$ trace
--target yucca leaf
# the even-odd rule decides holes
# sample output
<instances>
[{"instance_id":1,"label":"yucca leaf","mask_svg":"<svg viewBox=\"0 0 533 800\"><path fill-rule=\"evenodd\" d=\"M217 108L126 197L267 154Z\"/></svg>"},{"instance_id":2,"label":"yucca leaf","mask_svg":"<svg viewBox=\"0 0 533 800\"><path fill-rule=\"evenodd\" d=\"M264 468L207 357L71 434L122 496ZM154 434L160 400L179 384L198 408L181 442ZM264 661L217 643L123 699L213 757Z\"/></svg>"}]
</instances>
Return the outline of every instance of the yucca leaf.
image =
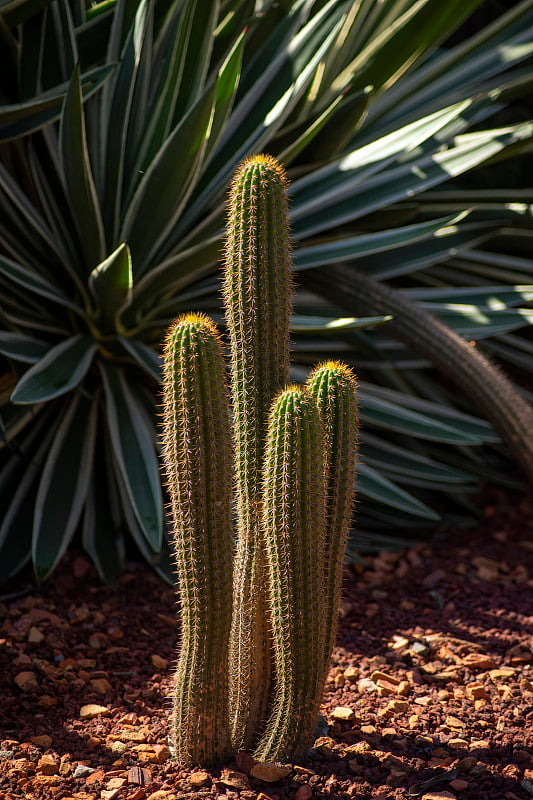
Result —
<instances>
[{"instance_id":1,"label":"yucca leaf","mask_svg":"<svg viewBox=\"0 0 533 800\"><path fill-rule=\"evenodd\" d=\"M101 578L111 587L117 588L120 577L124 569L125 555L125 546L120 524L120 515L112 485L113 477L112 467L105 456L103 443L100 439L96 447L96 465L92 472L84 511L82 537L84 549L90 556Z\"/></svg>"},{"instance_id":2,"label":"yucca leaf","mask_svg":"<svg viewBox=\"0 0 533 800\"><path fill-rule=\"evenodd\" d=\"M461 214L442 218L428 222L411 225L348 238L337 238L333 241L324 244L301 248L295 251L293 259L294 268L300 270L319 266L333 262L348 261L363 256L385 251L389 251L407 244L412 244L433 236L443 236L459 222L467 216L466 212Z\"/></svg>"},{"instance_id":3,"label":"yucca leaf","mask_svg":"<svg viewBox=\"0 0 533 800\"><path fill-rule=\"evenodd\" d=\"M292 317L290 328L293 333L304 333L319 332L323 334L331 333L364 327L373 326L390 320L391 316L383 316L352 318L343 317L309 316L299 314Z\"/></svg>"},{"instance_id":4,"label":"yucca leaf","mask_svg":"<svg viewBox=\"0 0 533 800\"><path fill-rule=\"evenodd\" d=\"M155 380L158 384L162 382L163 373L162 371L163 367L162 358L156 351L141 342L131 339L123 337L119 337L119 341L140 367Z\"/></svg>"},{"instance_id":5,"label":"yucca leaf","mask_svg":"<svg viewBox=\"0 0 533 800\"><path fill-rule=\"evenodd\" d=\"M55 88L35 97L31 100L14 104L0 106L0 141L6 141L26 135L60 118L62 105L68 88L68 84L61 84ZM83 102L100 89L115 67L111 64L89 70L81 75L81 84L83 92Z\"/></svg>"},{"instance_id":6,"label":"yucca leaf","mask_svg":"<svg viewBox=\"0 0 533 800\"><path fill-rule=\"evenodd\" d=\"M161 546L163 532L162 501L158 464L151 435L146 426L125 379L123 372L115 367L99 363L105 390L106 419L113 448L113 457L118 466L126 492L144 536L154 551L158 551Z\"/></svg>"},{"instance_id":7,"label":"yucca leaf","mask_svg":"<svg viewBox=\"0 0 533 800\"><path fill-rule=\"evenodd\" d=\"M238 37L219 70L216 85L214 111L210 135L205 155L206 161L216 146L230 116L234 101L241 72L245 40L245 35L243 31Z\"/></svg>"},{"instance_id":8,"label":"yucca leaf","mask_svg":"<svg viewBox=\"0 0 533 800\"><path fill-rule=\"evenodd\" d=\"M42 340L27 335L22 333L6 331L0 331L0 353L15 360L27 363L36 363L41 360L50 348L50 344Z\"/></svg>"},{"instance_id":9,"label":"yucca leaf","mask_svg":"<svg viewBox=\"0 0 533 800\"><path fill-rule=\"evenodd\" d=\"M48 350L45 356L27 371L18 383L10 398L13 403L25 404L43 402L62 395L74 388L82 381L90 366L96 351L96 344L81 333L61 342Z\"/></svg>"},{"instance_id":10,"label":"yucca leaf","mask_svg":"<svg viewBox=\"0 0 533 800\"><path fill-rule=\"evenodd\" d=\"M5 510L0 525L0 547L2 554L0 561L0 582L4 582L29 561L31 557L33 511L39 483L40 472L57 428L59 421L49 417L35 425L26 442L22 447L21 454L14 457L18 463L12 460L2 472L0 479L0 491L1 507ZM41 437L40 443L35 446L36 434Z\"/></svg>"},{"instance_id":11,"label":"yucca leaf","mask_svg":"<svg viewBox=\"0 0 533 800\"><path fill-rule=\"evenodd\" d=\"M113 79L113 92L109 87L110 103L107 116L102 112L101 119L101 137L100 150L103 155L102 160L103 173L101 181L104 191L103 213L108 237L111 241L115 241L120 224L127 137L130 123L130 114L134 97L141 59L146 58L150 48L146 43L146 39L151 37L152 15L153 5L146 0L141 0L139 5L121 57L120 65Z\"/></svg>"},{"instance_id":12,"label":"yucca leaf","mask_svg":"<svg viewBox=\"0 0 533 800\"><path fill-rule=\"evenodd\" d=\"M428 417L418 412L414 412L372 395L363 389L359 393L361 405L360 410L361 420L366 423L390 430L409 434L418 438L425 438L450 444L467 444L471 445L482 444L479 439L453 426Z\"/></svg>"},{"instance_id":13,"label":"yucca leaf","mask_svg":"<svg viewBox=\"0 0 533 800\"><path fill-rule=\"evenodd\" d=\"M390 507L402 510L406 513L432 521L438 521L440 518L438 514L426 505L400 488L364 463L359 462L357 469L357 477L356 481L358 494L370 498Z\"/></svg>"},{"instance_id":14,"label":"yucca leaf","mask_svg":"<svg viewBox=\"0 0 533 800\"><path fill-rule=\"evenodd\" d=\"M92 269L103 260L105 253L104 230L88 154L79 73L79 67L75 67L63 106L61 119L59 143L63 176L67 193L75 213L80 240L83 250L83 259L88 268Z\"/></svg>"},{"instance_id":15,"label":"yucca leaf","mask_svg":"<svg viewBox=\"0 0 533 800\"><path fill-rule=\"evenodd\" d=\"M103 333L110 333L116 330L119 311L123 305L126 305L131 297L133 283L132 266L130 252L127 244L121 244L110 256L91 271L89 278L89 287L96 304L95 320L99 328Z\"/></svg>"},{"instance_id":16,"label":"yucca leaf","mask_svg":"<svg viewBox=\"0 0 533 800\"><path fill-rule=\"evenodd\" d=\"M35 503L32 537L32 553L35 575L40 582L49 576L65 552L77 526L86 499L87 489L92 468L97 419L98 395L91 400L79 394L66 402L58 429L44 466Z\"/></svg>"},{"instance_id":17,"label":"yucca leaf","mask_svg":"<svg viewBox=\"0 0 533 800\"><path fill-rule=\"evenodd\" d=\"M174 130L154 159L141 181L129 206L121 231L120 238L128 243L132 251L135 274L142 275L143 269L136 266L145 264L157 250L165 236L171 231L193 187L195 178L201 165L212 119L216 84L212 83Z\"/></svg>"},{"instance_id":18,"label":"yucca leaf","mask_svg":"<svg viewBox=\"0 0 533 800\"><path fill-rule=\"evenodd\" d=\"M420 304L447 325L463 336L478 339L509 332L516 329L533 323L533 309L505 309L489 310L480 308L475 305L425 303Z\"/></svg>"}]
</instances>

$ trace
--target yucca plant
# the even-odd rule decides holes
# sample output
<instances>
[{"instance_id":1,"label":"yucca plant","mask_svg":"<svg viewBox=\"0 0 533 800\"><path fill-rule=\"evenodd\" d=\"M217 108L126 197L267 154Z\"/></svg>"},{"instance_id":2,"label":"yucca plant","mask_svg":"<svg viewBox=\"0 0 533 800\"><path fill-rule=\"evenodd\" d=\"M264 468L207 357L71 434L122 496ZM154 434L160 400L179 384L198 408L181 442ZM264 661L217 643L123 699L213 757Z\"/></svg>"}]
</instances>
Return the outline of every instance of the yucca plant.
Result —
<instances>
[{"instance_id":1,"label":"yucca plant","mask_svg":"<svg viewBox=\"0 0 533 800\"><path fill-rule=\"evenodd\" d=\"M224 360L217 327L207 315L189 313L178 318L169 331L164 348L164 415L165 467L171 499L182 637L174 690L172 731L179 763L187 767L221 761L243 749L254 752L256 758L269 761L303 758L313 741L322 694L337 627L343 559L353 503L358 421L355 376L347 366L332 361L317 367L306 386L287 386L289 357L288 341L291 285L285 173L273 157L258 155L244 161L236 173L230 196L224 270L224 302L231 346L230 392L226 391ZM232 506L236 506L236 549L232 537ZM231 460L234 464L235 504L233 500Z\"/></svg>"},{"instance_id":2,"label":"yucca plant","mask_svg":"<svg viewBox=\"0 0 533 800\"><path fill-rule=\"evenodd\" d=\"M488 120L531 90L533 4L525 0L475 35L446 50L441 44L481 0L438 2L434 0L367 2L288 0L282 3L122 0L89 6L82 0L0 0L0 321L2 450L0 454L0 579L4 581L31 558L40 581L51 573L77 530L104 579L114 583L122 571L126 531L146 558L167 575L170 571L155 422L164 328L175 315L197 307L221 322L219 268L227 179L244 156L263 150L281 158L292 180L289 207L298 290L292 322L294 379L306 379L309 365L324 355L359 363L363 371L361 390L360 540L377 545L399 518L405 531L435 523L450 494L464 505L479 478L502 479L500 438L467 391L451 392L430 371L432 353L419 355L385 322L391 313L376 315L370 306L362 319L304 288L305 272L343 262L380 281L389 279L450 329L469 340L487 339L489 348L516 368L530 369L531 338L513 331L531 322L531 261L522 253L530 244L529 194L457 189L457 180L473 169L522 152L531 146L531 122L488 126Z\"/></svg>"}]
</instances>

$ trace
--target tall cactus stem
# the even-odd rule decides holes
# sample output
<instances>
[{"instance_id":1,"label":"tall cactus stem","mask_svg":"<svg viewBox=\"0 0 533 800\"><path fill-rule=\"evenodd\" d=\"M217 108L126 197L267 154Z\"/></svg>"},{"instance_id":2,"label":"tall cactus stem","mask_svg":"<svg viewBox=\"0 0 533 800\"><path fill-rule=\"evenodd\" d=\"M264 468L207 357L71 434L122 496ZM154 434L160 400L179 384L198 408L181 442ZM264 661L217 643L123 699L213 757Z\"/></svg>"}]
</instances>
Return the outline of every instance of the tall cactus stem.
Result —
<instances>
[{"instance_id":1,"label":"tall cactus stem","mask_svg":"<svg viewBox=\"0 0 533 800\"><path fill-rule=\"evenodd\" d=\"M175 678L172 730L178 761L182 766L206 765L226 759L230 753L228 697L228 644L231 622L232 584L232 449L228 402L221 345L214 323L202 314L180 317L169 330L165 344L164 399L164 460L174 526L174 538L181 623L181 646Z\"/></svg>"},{"instance_id":2,"label":"tall cactus stem","mask_svg":"<svg viewBox=\"0 0 533 800\"><path fill-rule=\"evenodd\" d=\"M324 578L325 586L324 605L325 627L323 653L323 676L325 681L336 636L342 585L342 567L353 509L355 476L357 452L358 422L357 387L355 375L349 367L339 362L329 361L316 367L308 379L307 386L318 407L325 435L326 513L324 561Z\"/></svg>"},{"instance_id":3,"label":"tall cactus stem","mask_svg":"<svg viewBox=\"0 0 533 800\"><path fill-rule=\"evenodd\" d=\"M260 535L260 493L265 431L271 402L288 380L288 348L291 293L289 236L287 218L286 179L281 167L272 157L259 155L246 160L237 171L231 188L227 232L223 289L226 316L231 342L231 388L234 418L235 474L238 521L237 550L234 571L234 603L230 653L230 703L233 744L236 749L251 748L264 718L271 693L271 656L268 636L264 566Z\"/></svg>"},{"instance_id":4,"label":"tall cactus stem","mask_svg":"<svg viewBox=\"0 0 533 800\"><path fill-rule=\"evenodd\" d=\"M266 556L269 592L269 611L275 658L275 674L276 690L273 706L266 728L254 754L256 758L267 761L290 760L303 757L313 741L323 686L322 652L324 639L324 618L321 608L323 600L323 565L325 518L325 448L320 415L314 399L301 387L290 387L282 392L274 402L270 416L263 473L263 519L262 532Z\"/></svg>"}]
</instances>

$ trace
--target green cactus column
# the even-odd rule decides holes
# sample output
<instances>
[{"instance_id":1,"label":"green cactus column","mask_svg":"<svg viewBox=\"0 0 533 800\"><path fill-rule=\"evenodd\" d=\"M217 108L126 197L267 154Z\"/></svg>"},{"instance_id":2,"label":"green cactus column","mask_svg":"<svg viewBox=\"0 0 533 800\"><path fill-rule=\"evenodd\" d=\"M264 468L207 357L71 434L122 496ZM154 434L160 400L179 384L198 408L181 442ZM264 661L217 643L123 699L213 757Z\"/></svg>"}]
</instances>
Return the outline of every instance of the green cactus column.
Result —
<instances>
[{"instance_id":1,"label":"green cactus column","mask_svg":"<svg viewBox=\"0 0 533 800\"><path fill-rule=\"evenodd\" d=\"M231 188L225 256L224 283L224 299L231 344L231 384L234 419L235 472L238 521L238 535L234 574L234 604L230 651L230 703L234 749L251 748L266 714L271 689L271 657L267 624L264 567L260 536L260 488L266 426L271 402L288 380L288 344L291 289L290 258L285 175L279 164L271 157L259 155L245 161L237 171Z\"/></svg>"},{"instance_id":2,"label":"green cactus column","mask_svg":"<svg viewBox=\"0 0 533 800\"><path fill-rule=\"evenodd\" d=\"M228 644L231 621L232 586L232 451L228 400L226 391L222 353L215 325L206 316L190 314L177 320L168 332L165 348L164 398L164 459L175 531L174 536L181 623L181 645L175 680L172 731L179 763L184 766L205 765L228 758L230 754L230 740L228 706Z\"/></svg>"},{"instance_id":3,"label":"green cactus column","mask_svg":"<svg viewBox=\"0 0 533 800\"><path fill-rule=\"evenodd\" d=\"M265 731L254 754L256 758L269 761L294 760L303 757L313 741L323 686L324 616L322 612L324 597L323 564L325 520L325 450L322 426L318 409L312 396L301 387L289 387L279 395L271 411L263 476L263 537L268 571L269 611L275 656L276 693L271 714Z\"/></svg>"},{"instance_id":4,"label":"green cactus column","mask_svg":"<svg viewBox=\"0 0 533 800\"><path fill-rule=\"evenodd\" d=\"M323 678L325 681L336 636L342 585L342 568L346 544L349 532L354 500L354 487L357 452L358 420L357 387L355 375L349 367L339 362L329 361L316 367L309 377L307 386L318 407L324 429L326 468L326 510L324 564L325 591L324 598L325 636L323 650Z\"/></svg>"}]
</instances>

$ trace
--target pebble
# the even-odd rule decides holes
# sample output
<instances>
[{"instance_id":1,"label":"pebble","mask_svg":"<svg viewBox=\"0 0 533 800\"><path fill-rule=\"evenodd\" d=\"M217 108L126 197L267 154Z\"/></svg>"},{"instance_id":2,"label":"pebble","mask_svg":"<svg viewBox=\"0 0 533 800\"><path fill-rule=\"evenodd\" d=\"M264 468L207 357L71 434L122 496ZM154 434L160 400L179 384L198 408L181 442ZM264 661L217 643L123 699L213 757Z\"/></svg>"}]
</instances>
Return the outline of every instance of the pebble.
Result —
<instances>
[{"instance_id":1,"label":"pebble","mask_svg":"<svg viewBox=\"0 0 533 800\"><path fill-rule=\"evenodd\" d=\"M59 768L59 762L54 756L45 754L41 757L37 763L37 769L41 774L46 775L52 775L56 774Z\"/></svg>"},{"instance_id":2,"label":"pebble","mask_svg":"<svg viewBox=\"0 0 533 800\"><path fill-rule=\"evenodd\" d=\"M295 800L311 800L313 793L312 789L310 785L306 783L301 785L297 790L295 794Z\"/></svg>"},{"instance_id":3,"label":"pebble","mask_svg":"<svg viewBox=\"0 0 533 800\"><path fill-rule=\"evenodd\" d=\"M75 769L73 775L75 779L85 778L95 772L95 769L89 766L80 764Z\"/></svg>"},{"instance_id":4,"label":"pebble","mask_svg":"<svg viewBox=\"0 0 533 800\"><path fill-rule=\"evenodd\" d=\"M38 688L38 685L35 673L31 671L23 671L14 676L14 682L19 689L24 692L30 692Z\"/></svg>"},{"instance_id":5,"label":"pebble","mask_svg":"<svg viewBox=\"0 0 533 800\"><path fill-rule=\"evenodd\" d=\"M250 772L251 776L269 783L273 783L278 781L289 775L292 770L291 765L279 765L267 762L257 762Z\"/></svg>"},{"instance_id":6,"label":"pebble","mask_svg":"<svg viewBox=\"0 0 533 800\"><path fill-rule=\"evenodd\" d=\"M13 759L14 755L14 751L12 750L0 750L0 760L4 759L8 760Z\"/></svg>"},{"instance_id":7,"label":"pebble","mask_svg":"<svg viewBox=\"0 0 533 800\"><path fill-rule=\"evenodd\" d=\"M114 742L113 743L112 748L112 752L121 755L127 750L128 746L127 744L119 740L118 740Z\"/></svg>"},{"instance_id":8,"label":"pebble","mask_svg":"<svg viewBox=\"0 0 533 800\"><path fill-rule=\"evenodd\" d=\"M347 707L337 706L331 713L331 717L336 720L343 721L348 721L353 720L355 715L353 708Z\"/></svg>"},{"instance_id":9,"label":"pebble","mask_svg":"<svg viewBox=\"0 0 533 800\"><path fill-rule=\"evenodd\" d=\"M95 704L88 704L81 707L80 712L80 717L82 718L91 719L95 717L109 715L110 711L108 707Z\"/></svg>"},{"instance_id":10,"label":"pebble","mask_svg":"<svg viewBox=\"0 0 533 800\"><path fill-rule=\"evenodd\" d=\"M250 787L246 774L226 768L221 771L220 780L224 785L238 790L249 789Z\"/></svg>"},{"instance_id":11,"label":"pebble","mask_svg":"<svg viewBox=\"0 0 533 800\"><path fill-rule=\"evenodd\" d=\"M193 773L188 777L188 781L191 786L196 787L200 787L208 785L211 781L211 777L207 772L203 771L200 771Z\"/></svg>"}]
</instances>

